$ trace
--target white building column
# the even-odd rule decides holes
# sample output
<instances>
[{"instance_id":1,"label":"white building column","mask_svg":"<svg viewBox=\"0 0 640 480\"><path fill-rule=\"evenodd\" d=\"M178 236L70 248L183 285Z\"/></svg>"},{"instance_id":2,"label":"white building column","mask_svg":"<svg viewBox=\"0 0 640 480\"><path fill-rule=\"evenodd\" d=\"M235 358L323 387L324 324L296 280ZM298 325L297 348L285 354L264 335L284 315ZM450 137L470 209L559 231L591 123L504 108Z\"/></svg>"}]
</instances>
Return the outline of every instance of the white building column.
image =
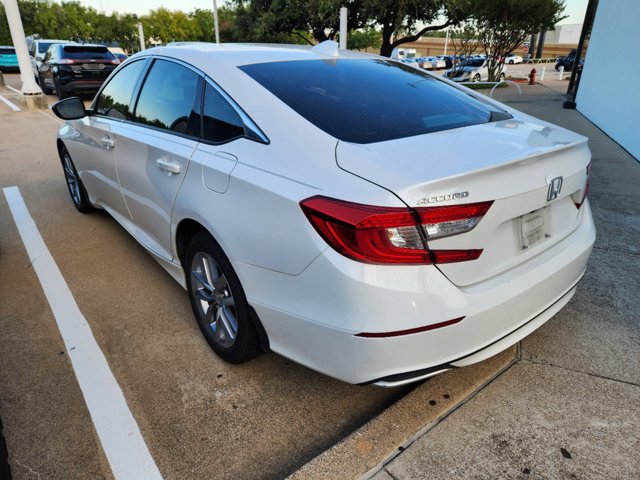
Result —
<instances>
[{"instance_id":1,"label":"white building column","mask_svg":"<svg viewBox=\"0 0 640 480\"><path fill-rule=\"evenodd\" d=\"M21 90L24 95L41 95L42 91L35 81L29 57L28 50L23 27L18 7L17 0L3 0L5 10L12 38L13 44L15 48L22 80L22 88Z\"/></svg>"}]
</instances>

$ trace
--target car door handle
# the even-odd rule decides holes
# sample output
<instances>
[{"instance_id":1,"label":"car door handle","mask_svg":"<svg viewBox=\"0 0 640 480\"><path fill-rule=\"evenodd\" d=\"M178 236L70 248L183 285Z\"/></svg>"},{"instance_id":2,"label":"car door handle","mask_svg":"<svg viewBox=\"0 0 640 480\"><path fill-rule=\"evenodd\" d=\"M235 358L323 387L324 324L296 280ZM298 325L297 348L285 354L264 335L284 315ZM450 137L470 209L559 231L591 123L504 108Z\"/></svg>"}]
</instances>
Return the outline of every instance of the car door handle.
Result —
<instances>
[{"instance_id":1,"label":"car door handle","mask_svg":"<svg viewBox=\"0 0 640 480\"><path fill-rule=\"evenodd\" d=\"M163 157L156 160L156 163L159 168L166 171L170 173L177 174L181 172L181 165L176 162Z\"/></svg>"},{"instance_id":2,"label":"car door handle","mask_svg":"<svg viewBox=\"0 0 640 480\"><path fill-rule=\"evenodd\" d=\"M115 148L115 141L110 137L106 135L100 139L101 142L107 150L114 148Z\"/></svg>"}]
</instances>

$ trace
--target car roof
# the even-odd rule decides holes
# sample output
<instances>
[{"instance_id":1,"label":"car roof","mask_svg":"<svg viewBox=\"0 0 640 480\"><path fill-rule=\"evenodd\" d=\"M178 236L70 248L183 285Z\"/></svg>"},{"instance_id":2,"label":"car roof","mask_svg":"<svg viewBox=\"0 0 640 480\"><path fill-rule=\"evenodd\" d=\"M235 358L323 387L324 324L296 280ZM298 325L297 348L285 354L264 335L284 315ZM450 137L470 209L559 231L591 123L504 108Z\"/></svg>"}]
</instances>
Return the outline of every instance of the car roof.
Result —
<instances>
[{"instance_id":1,"label":"car roof","mask_svg":"<svg viewBox=\"0 0 640 480\"><path fill-rule=\"evenodd\" d=\"M15 49L15 47L13 46L4 45L0 45L0 48L8 48Z\"/></svg>"},{"instance_id":2,"label":"car roof","mask_svg":"<svg viewBox=\"0 0 640 480\"><path fill-rule=\"evenodd\" d=\"M68 47L70 46L75 48L80 47L103 47L107 49L109 48L104 45L100 44L89 44L87 43L83 44L71 43L73 42L66 44L59 44L65 46L63 47Z\"/></svg>"},{"instance_id":3,"label":"car roof","mask_svg":"<svg viewBox=\"0 0 640 480\"><path fill-rule=\"evenodd\" d=\"M225 43L221 44L189 42L169 44L163 47L157 47L145 50L133 56L137 57L151 55L164 56L181 60L205 70L208 65L212 65L212 61L230 66L239 66L258 63L266 63L284 61L307 60L330 60L338 58L363 59L382 58L378 56L344 50L339 50L339 57L323 54L323 49L319 48L322 44L315 47L300 45L258 44Z\"/></svg>"}]
</instances>

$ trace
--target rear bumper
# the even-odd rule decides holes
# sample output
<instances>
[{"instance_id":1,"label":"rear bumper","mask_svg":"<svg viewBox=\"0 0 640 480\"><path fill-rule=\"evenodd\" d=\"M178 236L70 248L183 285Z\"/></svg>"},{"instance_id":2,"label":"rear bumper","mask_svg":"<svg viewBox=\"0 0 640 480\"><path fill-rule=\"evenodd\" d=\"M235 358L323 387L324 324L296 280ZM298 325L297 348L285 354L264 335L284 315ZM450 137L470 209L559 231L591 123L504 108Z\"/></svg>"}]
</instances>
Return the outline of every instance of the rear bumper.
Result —
<instances>
[{"instance_id":1,"label":"rear bumper","mask_svg":"<svg viewBox=\"0 0 640 480\"><path fill-rule=\"evenodd\" d=\"M267 332L272 350L320 372L350 383L377 383L388 386L429 376L445 369L476 363L509 347L543 324L568 302L584 272L595 238L595 230L589 207L585 201L582 223L573 233L538 257L489 279L466 287L456 287L433 266L406 266L402 267L367 265L349 260L328 249L299 276L288 276L244 264L234 264L248 296ZM354 335L363 332L393 332L465 317L460 323L420 333L382 338L365 338Z\"/></svg>"},{"instance_id":2,"label":"rear bumper","mask_svg":"<svg viewBox=\"0 0 640 480\"><path fill-rule=\"evenodd\" d=\"M12 72L20 70L19 69L19 65L16 63L0 63L0 71L7 72L12 71Z\"/></svg>"},{"instance_id":3,"label":"rear bumper","mask_svg":"<svg viewBox=\"0 0 640 480\"><path fill-rule=\"evenodd\" d=\"M68 81L68 80L60 85L61 89L66 93L81 92L97 92L101 86L104 82L104 80L88 80L78 80Z\"/></svg>"},{"instance_id":4,"label":"rear bumper","mask_svg":"<svg viewBox=\"0 0 640 480\"><path fill-rule=\"evenodd\" d=\"M97 91L108 77L112 70L86 73L78 73L62 70L57 76L61 89L66 93L78 92Z\"/></svg>"}]
</instances>

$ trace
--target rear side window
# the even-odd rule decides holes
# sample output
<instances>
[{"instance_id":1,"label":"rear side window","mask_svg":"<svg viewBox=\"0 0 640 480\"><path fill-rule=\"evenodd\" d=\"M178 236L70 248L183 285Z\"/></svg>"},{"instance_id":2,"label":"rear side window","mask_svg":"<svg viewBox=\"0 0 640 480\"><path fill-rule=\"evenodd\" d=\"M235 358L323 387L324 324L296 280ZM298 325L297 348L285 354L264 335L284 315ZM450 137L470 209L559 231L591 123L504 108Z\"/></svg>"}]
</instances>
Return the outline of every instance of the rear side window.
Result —
<instances>
[{"instance_id":1,"label":"rear side window","mask_svg":"<svg viewBox=\"0 0 640 480\"><path fill-rule=\"evenodd\" d=\"M114 60L115 58L111 52L106 47L78 46L64 46L62 57L75 60Z\"/></svg>"},{"instance_id":2,"label":"rear side window","mask_svg":"<svg viewBox=\"0 0 640 480\"><path fill-rule=\"evenodd\" d=\"M179 64L162 60L156 60L151 69L142 87L137 104L134 118L135 122L170 131L195 137L200 135L199 94L201 88L200 77L197 73Z\"/></svg>"},{"instance_id":3,"label":"rear side window","mask_svg":"<svg viewBox=\"0 0 640 480\"><path fill-rule=\"evenodd\" d=\"M15 53L15 49L13 48L0 48L0 54L5 55L14 55Z\"/></svg>"},{"instance_id":4,"label":"rear side window","mask_svg":"<svg viewBox=\"0 0 640 480\"><path fill-rule=\"evenodd\" d=\"M146 62L142 61L137 61L123 66L109 82L101 92L97 102L96 111L97 114L123 120L127 118L130 110L130 103L132 95L138 79L142 72Z\"/></svg>"},{"instance_id":5,"label":"rear side window","mask_svg":"<svg viewBox=\"0 0 640 480\"><path fill-rule=\"evenodd\" d=\"M490 122L492 110L496 109L420 70L404 64L382 59L339 59L335 60L309 60L263 63L241 66L242 70L311 123L338 139L356 143L370 143L401 138L471 125Z\"/></svg>"},{"instance_id":6,"label":"rear side window","mask_svg":"<svg viewBox=\"0 0 640 480\"><path fill-rule=\"evenodd\" d=\"M236 111L223 97L214 87L207 83L205 94L203 114L203 136L204 140L215 143L222 143L244 135L244 126L240 117Z\"/></svg>"}]
</instances>

